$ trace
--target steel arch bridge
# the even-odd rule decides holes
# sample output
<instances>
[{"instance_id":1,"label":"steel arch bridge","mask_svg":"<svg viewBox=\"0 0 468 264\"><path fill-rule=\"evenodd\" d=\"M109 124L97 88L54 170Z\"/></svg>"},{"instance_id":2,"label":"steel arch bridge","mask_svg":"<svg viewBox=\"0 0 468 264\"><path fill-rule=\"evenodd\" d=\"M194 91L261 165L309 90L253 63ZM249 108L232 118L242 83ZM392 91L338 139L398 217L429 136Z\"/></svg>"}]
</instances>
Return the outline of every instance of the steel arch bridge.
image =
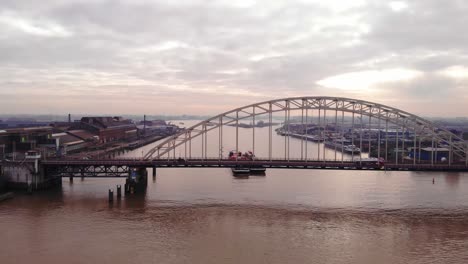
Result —
<instances>
[{"instance_id":1,"label":"steel arch bridge","mask_svg":"<svg viewBox=\"0 0 468 264\"><path fill-rule=\"evenodd\" d=\"M225 112L198 123L164 140L145 154L143 159L148 161L165 159L172 160L183 158L188 160L193 159L192 150L192 141L197 138L201 140L201 160L227 159L223 155L223 127L229 125L235 127L235 151L239 153L239 121L253 121L252 134L252 149L255 154L255 121L261 118L268 120L268 157L261 157L265 161L274 161L272 143L274 113L284 115L284 120L281 132L285 137L284 144L284 161L290 161L290 149L289 138L294 137L301 140L301 148L300 161L325 161L325 149L320 154L320 147L315 158L309 157L307 149L310 136L308 130L308 126L313 118L312 114L316 113L317 126L321 137L318 141L324 141L328 125L333 124L341 130L334 133L344 135L345 113L347 120L351 118L351 126L352 144L359 144L361 151L365 143L370 153L373 148L377 159L383 159L396 165L404 163L426 163L426 165L434 165L438 163L444 163L449 166L453 164L462 164L468 167L468 146L463 139L451 132L423 118L399 109L377 103L356 99L337 97L313 96L309 97L297 97L277 99L248 105ZM217 132L219 157L208 157L208 132ZM291 117L291 112L299 113L294 118L303 127L305 132L298 134L290 131ZM422 143L430 152L430 161L421 161L421 153ZM334 143L334 153L341 152L341 162L343 162L344 144L342 141L341 145ZM442 161L438 159L437 151L443 151L448 152L448 157ZM412 158L404 155L405 147L412 149ZM176 156L176 148L183 148L183 155ZM371 131L378 131L377 138L371 139ZM394 139L388 136L392 130L394 134ZM328 122L326 117L331 117L332 121ZM388 161L389 151L392 157ZM363 117L369 118L364 122ZM338 158L335 154L335 163ZM362 160L361 154L358 161ZM392 129L389 125L396 127Z\"/></svg>"}]
</instances>

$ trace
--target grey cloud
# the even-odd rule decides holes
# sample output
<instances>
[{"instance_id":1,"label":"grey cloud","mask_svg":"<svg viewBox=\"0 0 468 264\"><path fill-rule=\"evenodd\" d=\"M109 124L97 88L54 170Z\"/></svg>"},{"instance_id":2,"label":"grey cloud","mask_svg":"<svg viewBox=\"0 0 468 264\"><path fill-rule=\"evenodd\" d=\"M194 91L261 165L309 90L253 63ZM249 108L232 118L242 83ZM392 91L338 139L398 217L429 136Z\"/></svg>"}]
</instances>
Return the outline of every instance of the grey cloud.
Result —
<instances>
[{"instance_id":1,"label":"grey cloud","mask_svg":"<svg viewBox=\"0 0 468 264\"><path fill-rule=\"evenodd\" d=\"M367 36L366 40L395 51L404 50L441 50L445 51L450 50L464 50L468 41L468 37L464 32L468 23L468 18L466 15L468 11L468 2L457 0L446 1L432 0L413 0L408 2L408 9L401 12L393 12L385 6L386 1L375 1L368 13L369 17L369 21L373 26L372 32Z\"/></svg>"},{"instance_id":2,"label":"grey cloud","mask_svg":"<svg viewBox=\"0 0 468 264\"><path fill-rule=\"evenodd\" d=\"M429 72L411 80L385 83L379 85L382 97L381 102L410 112L424 116L465 116L468 112L468 106L466 103L468 100L468 78L460 79L453 79L445 76L438 72Z\"/></svg>"},{"instance_id":3,"label":"grey cloud","mask_svg":"<svg viewBox=\"0 0 468 264\"><path fill-rule=\"evenodd\" d=\"M185 105L188 112L215 113L228 107L275 97L294 95L335 95L367 97L376 101L390 101L387 97L396 88L402 95L401 104L413 102L419 98L436 99L441 96L452 99L467 83L436 77L439 70L455 65L467 65L468 37L463 33L467 22L466 13L468 6L464 1L408 0L408 8L399 12L391 11L387 1L368 0L365 5L337 11L323 2L287 1L264 1L249 7L235 7L228 1L185 1L181 3L166 1L71 1L53 0L45 1L5 0L0 5L0 16L6 12L31 21L46 20L57 24L73 34L58 38L39 36L0 27L0 111L8 110L6 101L15 98L17 105L28 105L25 97L16 96L13 89L18 89L18 93L53 93L54 112L68 106L60 102L66 98L77 109L81 103L99 112L99 102L103 102L102 109L110 109L111 101L120 102L125 101L125 97L146 102L163 101L168 111L179 111L173 105ZM420 71L424 75L417 80L382 84L371 95L362 91L346 91L318 86L316 81L349 72L381 69L406 68ZM150 112L152 107L139 104L125 107L128 112ZM165 111L163 107L155 107L153 111ZM88 99L94 95L100 99ZM91 107L90 101L97 103Z\"/></svg>"}]
</instances>

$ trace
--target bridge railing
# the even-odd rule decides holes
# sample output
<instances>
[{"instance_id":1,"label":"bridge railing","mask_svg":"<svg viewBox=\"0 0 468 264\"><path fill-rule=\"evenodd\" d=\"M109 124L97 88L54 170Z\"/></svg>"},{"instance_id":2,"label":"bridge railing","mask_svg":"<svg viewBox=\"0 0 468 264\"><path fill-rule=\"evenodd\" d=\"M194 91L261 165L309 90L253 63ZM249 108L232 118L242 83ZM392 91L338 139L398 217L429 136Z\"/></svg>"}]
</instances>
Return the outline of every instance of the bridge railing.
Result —
<instances>
[{"instance_id":1,"label":"bridge railing","mask_svg":"<svg viewBox=\"0 0 468 264\"><path fill-rule=\"evenodd\" d=\"M172 158L159 158L151 159L147 160L142 157L117 157L113 158L104 158L82 159L56 159L54 160L50 159L47 161L84 161L82 162L90 161L114 161L112 160L119 161L173 161L184 160L199 161L208 160L213 161L217 160L228 161L285 161L293 161L316 162L354 162L359 161L359 158L353 160L351 159L336 160L334 159L304 159L296 158L284 159L284 157L272 157L271 159L267 157L257 157L251 160L247 159L232 159L225 157L226 158L212 157L198 157L184 158L180 157Z\"/></svg>"},{"instance_id":2,"label":"bridge railing","mask_svg":"<svg viewBox=\"0 0 468 264\"><path fill-rule=\"evenodd\" d=\"M71 161L78 162L80 161L85 163L89 161L95 162L98 161L108 162L117 161L136 161L140 162L163 161L205 161L203 160L212 161L247 161L269 161L276 162L274 161L289 162L287 161L296 162L342 162L346 163L353 162L371 162L366 158L361 158L357 157L353 159L315 159L308 159L294 158L284 159L284 157L272 157L271 159L267 157L257 157L251 160L247 159L236 159L213 157L205 157L177 158L168 158L150 159L148 160L141 157L118 157L114 158L86 159L53 159L43 160L42 163L59 162L64 162ZM407 160L403 160L398 162L398 164L408 164L410 165L415 163L418 164L432 164L430 160L418 160L415 162L409 159ZM385 164L394 164L393 160L391 160L382 162ZM434 164L444 165L442 164L448 164L447 160L446 162L439 161ZM464 164L464 162L452 162L452 164Z\"/></svg>"}]
</instances>

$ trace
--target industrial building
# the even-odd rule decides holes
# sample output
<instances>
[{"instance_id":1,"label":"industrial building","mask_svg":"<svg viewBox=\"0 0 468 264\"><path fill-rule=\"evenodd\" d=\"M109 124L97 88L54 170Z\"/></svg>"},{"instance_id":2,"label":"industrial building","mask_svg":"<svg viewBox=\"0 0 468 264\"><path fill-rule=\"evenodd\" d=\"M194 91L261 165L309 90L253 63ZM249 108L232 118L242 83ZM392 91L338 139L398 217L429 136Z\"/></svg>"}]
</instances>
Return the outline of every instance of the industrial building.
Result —
<instances>
[{"instance_id":1,"label":"industrial building","mask_svg":"<svg viewBox=\"0 0 468 264\"><path fill-rule=\"evenodd\" d=\"M413 149L409 152L408 157L412 159L415 158L418 160L427 161L431 161L433 158L433 161L448 161L449 157L450 150L446 148L442 148L440 147L436 148L428 147L424 147L426 148L417 149L419 148Z\"/></svg>"},{"instance_id":2,"label":"industrial building","mask_svg":"<svg viewBox=\"0 0 468 264\"><path fill-rule=\"evenodd\" d=\"M74 122L66 122L54 123L50 126L4 129L0 129L0 154L1 158L22 158L27 151L32 150L39 150L43 153L44 157L51 156L59 156L74 152L78 152L100 143L105 143L122 140L132 140L137 138L137 128L131 121L118 117L83 117L82 119Z\"/></svg>"},{"instance_id":3,"label":"industrial building","mask_svg":"<svg viewBox=\"0 0 468 264\"><path fill-rule=\"evenodd\" d=\"M56 154L58 156L66 155L67 153L78 152L84 150L84 149L93 145L99 141L99 137L96 135L89 132L85 130L69 130L69 131L58 133L53 134L52 137L55 141L55 146L48 146L55 148Z\"/></svg>"},{"instance_id":4,"label":"industrial building","mask_svg":"<svg viewBox=\"0 0 468 264\"><path fill-rule=\"evenodd\" d=\"M20 128L6 129L0 130L0 146L1 156L7 158L16 158L17 155L21 156L21 153L24 153L29 150L34 149L38 147L43 144L50 144L53 132L52 127L45 126L43 127Z\"/></svg>"},{"instance_id":5,"label":"industrial building","mask_svg":"<svg viewBox=\"0 0 468 264\"><path fill-rule=\"evenodd\" d=\"M137 127L131 120L120 117L83 117L80 121L73 125L73 127L85 130L94 134L98 136L99 143L105 143L120 140L132 140L137 138Z\"/></svg>"}]
</instances>

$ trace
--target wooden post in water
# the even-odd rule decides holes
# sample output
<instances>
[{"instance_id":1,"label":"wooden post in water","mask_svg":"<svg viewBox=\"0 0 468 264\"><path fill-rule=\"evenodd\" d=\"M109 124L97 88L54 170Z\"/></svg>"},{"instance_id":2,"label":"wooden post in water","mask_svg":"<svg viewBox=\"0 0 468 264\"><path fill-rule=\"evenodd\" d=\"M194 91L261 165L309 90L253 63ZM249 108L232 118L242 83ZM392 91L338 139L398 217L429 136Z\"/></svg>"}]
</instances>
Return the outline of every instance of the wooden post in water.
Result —
<instances>
[{"instance_id":1,"label":"wooden post in water","mask_svg":"<svg viewBox=\"0 0 468 264\"><path fill-rule=\"evenodd\" d=\"M117 198L120 199L121 199L122 194L121 189L121 185L117 185Z\"/></svg>"},{"instance_id":2,"label":"wooden post in water","mask_svg":"<svg viewBox=\"0 0 468 264\"><path fill-rule=\"evenodd\" d=\"M113 198L114 195L113 194L113 190L111 189L109 189L108 194L108 199L111 204L113 201L114 196Z\"/></svg>"}]
</instances>

